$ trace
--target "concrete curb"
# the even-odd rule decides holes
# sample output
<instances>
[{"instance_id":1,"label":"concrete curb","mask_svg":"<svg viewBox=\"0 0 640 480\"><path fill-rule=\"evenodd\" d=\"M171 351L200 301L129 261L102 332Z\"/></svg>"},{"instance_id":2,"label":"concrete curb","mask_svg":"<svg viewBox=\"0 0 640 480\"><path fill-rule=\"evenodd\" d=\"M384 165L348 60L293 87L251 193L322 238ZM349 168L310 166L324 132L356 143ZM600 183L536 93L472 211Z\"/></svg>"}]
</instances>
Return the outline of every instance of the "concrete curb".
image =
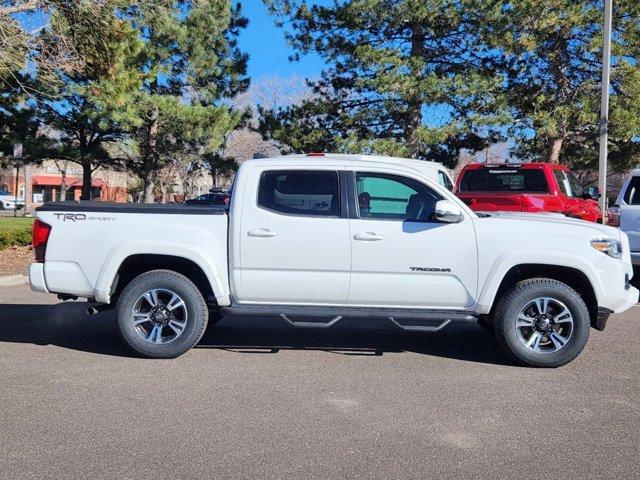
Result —
<instances>
[{"instance_id":1,"label":"concrete curb","mask_svg":"<svg viewBox=\"0 0 640 480\"><path fill-rule=\"evenodd\" d=\"M0 287L16 286L28 283L28 278L26 275L18 274L15 275L0 276Z\"/></svg>"}]
</instances>

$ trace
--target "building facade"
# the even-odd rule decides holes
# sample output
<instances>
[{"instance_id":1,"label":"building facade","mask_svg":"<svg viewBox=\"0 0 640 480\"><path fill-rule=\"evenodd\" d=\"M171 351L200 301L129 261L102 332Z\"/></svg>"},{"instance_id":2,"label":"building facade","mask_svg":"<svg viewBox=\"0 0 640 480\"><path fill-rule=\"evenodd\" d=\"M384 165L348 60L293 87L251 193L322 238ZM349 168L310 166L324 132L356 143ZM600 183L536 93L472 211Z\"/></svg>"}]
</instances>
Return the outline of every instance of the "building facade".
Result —
<instances>
[{"instance_id":1,"label":"building facade","mask_svg":"<svg viewBox=\"0 0 640 480\"><path fill-rule=\"evenodd\" d=\"M72 201L80 199L82 191L82 168L75 163L63 161L45 160L40 164L23 166L19 167L18 186L18 196L24 198L28 205L38 206L44 202L66 200ZM122 202L127 202L127 174L102 168L95 171L92 176L91 199L103 201ZM16 169L8 168L0 172L0 188L15 194Z\"/></svg>"}]
</instances>

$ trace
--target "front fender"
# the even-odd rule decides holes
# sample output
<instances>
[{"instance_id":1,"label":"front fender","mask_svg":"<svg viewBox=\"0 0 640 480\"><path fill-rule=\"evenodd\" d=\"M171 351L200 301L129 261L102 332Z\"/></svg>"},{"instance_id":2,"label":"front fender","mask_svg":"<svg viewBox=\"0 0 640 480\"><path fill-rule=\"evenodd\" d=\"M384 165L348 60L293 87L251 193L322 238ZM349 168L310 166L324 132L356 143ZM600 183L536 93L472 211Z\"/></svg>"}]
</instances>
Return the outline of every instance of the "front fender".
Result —
<instances>
[{"instance_id":1,"label":"front fender","mask_svg":"<svg viewBox=\"0 0 640 480\"><path fill-rule=\"evenodd\" d=\"M228 285L226 278L226 269L219 268L204 249L192 244L177 244L176 242L147 241L141 242L121 244L111 250L99 274L94 293L97 302L109 303L115 277L124 260L133 255L165 255L184 258L197 264L205 274L211 286L213 292L219 305L224 306L230 304Z\"/></svg>"},{"instance_id":2,"label":"front fender","mask_svg":"<svg viewBox=\"0 0 640 480\"><path fill-rule=\"evenodd\" d=\"M533 264L574 268L585 274L592 286L598 302L605 297L604 285L596 265L586 261L584 257L564 251L553 251L532 249L511 251L498 257L488 271L482 290L474 308L475 313L488 314L493 306L500 284L510 270L518 265Z\"/></svg>"}]
</instances>

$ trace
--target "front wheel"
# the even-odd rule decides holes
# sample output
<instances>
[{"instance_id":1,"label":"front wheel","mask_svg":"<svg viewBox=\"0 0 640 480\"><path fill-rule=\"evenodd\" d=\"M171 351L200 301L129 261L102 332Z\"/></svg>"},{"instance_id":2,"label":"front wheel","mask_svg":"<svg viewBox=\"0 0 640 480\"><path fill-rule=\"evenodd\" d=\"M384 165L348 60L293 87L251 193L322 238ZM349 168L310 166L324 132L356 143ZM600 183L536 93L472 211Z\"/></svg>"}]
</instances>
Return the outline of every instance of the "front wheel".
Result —
<instances>
[{"instance_id":1,"label":"front wheel","mask_svg":"<svg viewBox=\"0 0 640 480\"><path fill-rule=\"evenodd\" d=\"M206 329L208 318L208 311L206 303L200 291L187 277L169 270L154 270L140 275L132 280L124 289L118 300L116 308L117 313L116 324L126 345L137 354L150 358L175 358L187 351L197 344Z\"/></svg>"},{"instance_id":2,"label":"front wheel","mask_svg":"<svg viewBox=\"0 0 640 480\"><path fill-rule=\"evenodd\" d=\"M499 301L495 311L494 320L496 338L505 351L519 364L534 367L558 367L568 363L578 356L583 349L589 336L590 320L588 308L578 293L566 284L547 278L534 278L519 282L508 290Z\"/></svg>"}]
</instances>

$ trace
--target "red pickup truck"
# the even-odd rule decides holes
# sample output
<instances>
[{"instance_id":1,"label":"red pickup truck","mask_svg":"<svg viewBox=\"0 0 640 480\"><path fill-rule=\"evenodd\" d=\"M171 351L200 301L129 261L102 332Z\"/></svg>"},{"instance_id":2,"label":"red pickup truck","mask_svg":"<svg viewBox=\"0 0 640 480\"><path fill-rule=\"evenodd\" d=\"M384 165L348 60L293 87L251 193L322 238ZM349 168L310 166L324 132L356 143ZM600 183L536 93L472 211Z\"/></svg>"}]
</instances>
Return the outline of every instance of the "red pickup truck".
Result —
<instances>
[{"instance_id":1,"label":"red pickup truck","mask_svg":"<svg viewBox=\"0 0 640 480\"><path fill-rule=\"evenodd\" d=\"M558 164L540 163L526 163L524 164L471 164L464 167L457 179L455 193L459 197L475 211L557 212L567 216L595 222L601 220L602 214L597 201L599 194L595 187L584 189L567 167Z\"/></svg>"}]
</instances>

